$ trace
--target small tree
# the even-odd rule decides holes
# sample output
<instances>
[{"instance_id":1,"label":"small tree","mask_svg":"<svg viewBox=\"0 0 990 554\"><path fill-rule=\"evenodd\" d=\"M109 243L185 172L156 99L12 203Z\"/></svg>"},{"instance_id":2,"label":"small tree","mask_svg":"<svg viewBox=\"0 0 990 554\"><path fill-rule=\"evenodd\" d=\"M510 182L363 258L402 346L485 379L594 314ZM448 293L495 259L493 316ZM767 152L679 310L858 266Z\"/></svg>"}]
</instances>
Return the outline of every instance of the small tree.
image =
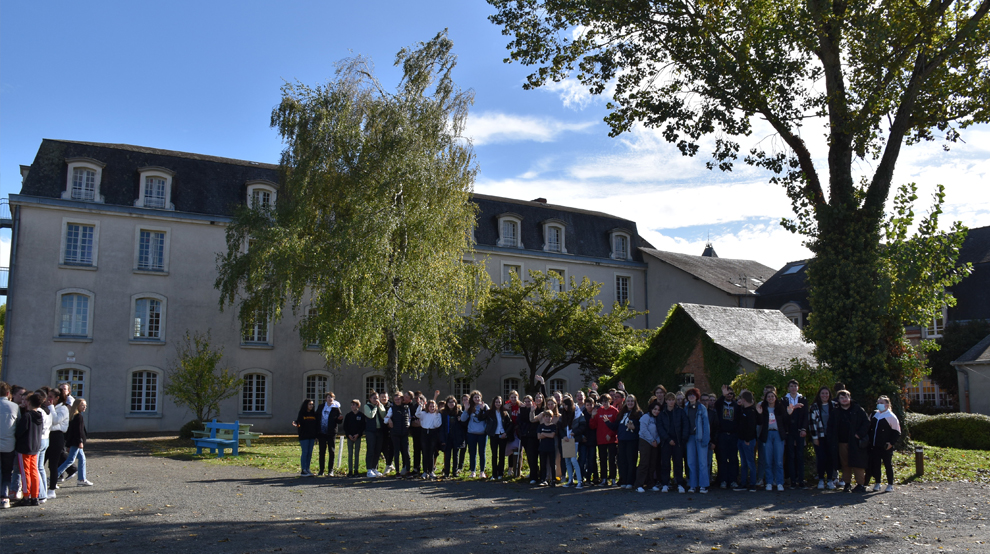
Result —
<instances>
[{"instance_id":1,"label":"small tree","mask_svg":"<svg viewBox=\"0 0 990 554\"><path fill-rule=\"evenodd\" d=\"M524 282L513 273L511 282L499 287L493 287L488 298L480 304L468 327L474 329L478 343L487 353L486 365L497 353L516 352L524 358L527 368L522 372L529 390L535 388L537 374L548 380L568 366L577 364L588 377L594 378L610 368L626 346L642 342L645 331L626 327L625 322L645 313L633 310L628 304L615 304L610 313L603 313L603 303L596 299L602 285L584 278L579 285L572 277L569 290L559 291L560 276L553 272L531 271L529 280Z\"/></svg>"},{"instance_id":2,"label":"small tree","mask_svg":"<svg viewBox=\"0 0 990 554\"><path fill-rule=\"evenodd\" d=\"M176 347L176 359L170 361L167 371L168 381L163 391L179 406L185 406L195 413L198 421L208 421L219 412L220 402L235 395L243 384L243 380L235 376L227 366L220 367L224 348L212 349L211 344L211 336L209 330L204 334L197 332L191 334L188 330L183 339Z\"/></svg>"}]
</instances>

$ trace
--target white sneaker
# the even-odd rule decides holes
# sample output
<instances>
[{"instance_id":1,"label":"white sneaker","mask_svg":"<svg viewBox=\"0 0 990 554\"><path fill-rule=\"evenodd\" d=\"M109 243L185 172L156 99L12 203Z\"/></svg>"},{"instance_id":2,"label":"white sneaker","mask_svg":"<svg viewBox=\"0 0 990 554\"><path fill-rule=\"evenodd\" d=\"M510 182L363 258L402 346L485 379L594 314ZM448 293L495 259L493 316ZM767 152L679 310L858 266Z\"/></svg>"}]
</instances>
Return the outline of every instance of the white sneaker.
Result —
<instances>
[{"instance_id":1,"label":"white sneaker","mask_svg":"<svg viewBox=\"0 0 990 554\"><path fill-rule=\"evenodd\" d=\"M54 499L56 498L56 494L55 491L49 491L47 494L47 499Z\"/></svg>"},{"instance_id":2,"label":"white sneaker","mask_svg":"<svg viewBox=\"0 0 990 554\"><path fill-rule=\"evenodd\" d=\"M885 490L885 492L894 492L894 486L892 485L888 485Z\"/></svg>"},{"instance_id":3,"label":"white sneaker","mask_svg":"<svg viewBox=\"0 0 990 554\"><path fill-rule=\"evenodd\" d=\"M636 490L636 492L640 493L644 493L647 491L642 487L638 487Z\"/></svg>"},{"instance_id":4,"label":"white sneaker","mask_svg":"<svg viewBox=\"0 0 990 554\"><path fill-rule=\"evenodd\" d=\"M367 473L367 477L370 478L374 478L378 476L377 472L374 470L369 470Z\"/></svg>"},{"instance_id":5,"label":"white sneaker","mask_svg":"<svg viewBox=\"0 0 990 554\"><path fill-rule=\"evenodd\" d=\"M708 488L704 487L701 487L699 490L700 493L704 494L708 493Z\"/></svg>"},{"instance_id":6,"label":"white sneaker","mask_svg":"<svg viewBox=\"0 0 990 554\"><path fill-rule=\"evenodd\" d=\"M739 487L739 486L736 482L732 482L729 487L729 488L734 489Z\"/></svg>"},{"instance_id":7,"label":"white sneaker","mask_svg":"<svg viewBox=\"0 0 990 554\"><path fill-rule=\"evenodd\" d=\"M780 484L778 484L777 487L777 491L781 492L785 490L784 485Z\"/></svg>"},{"instance_id":8,"label":"white sneaker","mask_svg":"<svg viewBox=\"0 0 990 554\"><path fill-rule=\"evenodd\" d=\"M19 500L23 499L23 491L19 490L18 490L14 495L17 500Z\"/></svg>"},{"instance_id":9,"label":"white sneaker","mask_svg":"<svg viewBox=\"0 0 990 554\"><path fill-rule=\"evenodd\" d=\"M834 482L835 481L830 480L826 482L826 489L829 490L835 490L836 486Z\"/></svg>"},{"instance_id":10,"label":"white sneaker","mask_svg":"<svg viewBox=\"0 0 990 554\"><path fill-rule=\"evenodd\" d=\"M687 490L687 492L692 494L696 492L696 488L694 487L689 487Z\"/></svg>"},{"instance_id":11,"label":"white sneaker","mask_svg":"<svg viewBox=\"0 0 990 554\"><path fill-rule=\"evenodd\" d=\"M669 492L669 487L665 485L664 485L661 490L662 493L666 493Z\"/></svg>"},{"instance_id":12,"label":"white sneaker","mask_svg":"<svg viewBox=\"0 0 990 554\"><path fill-rule=\"evenodd\" d=\"M767 484L765 488L766 491L772 491L773 489L773 485L771 484Z\"/></svg>"},{"instance_id":13,"label":"white sneaker","mask_svg":"<svg viewBox=\"0 0 990 554\"><path fill-rule=\"evenodd\" d=\"M650 489L654 492L659 492L660 490L660 488L656 486L655 486Z\"/></svg>"},{"instance_id":14,"label":"white sneaker","mask_svg":"<svg viewBox=\"0 0 990 554\"><path fill-rule=\"evenodd\" d=\"M92 486L95 484L87 480L83 480L78 482L78 486Z\"/></svg>"},{"instance_id":15,"label":"white sneaker","mask_svg":"<svg viewBox=\"0 0 990 554\"><path fill-rule=\"evenodd\" d=\"M678 486L678 493L685 493L685 490L683 486L679 485Z\"/></svg>"},{"instance_id":16,"label":"white sneaker","mask_svg":"<svg viewBox=\"0 0 990 554\"><path fill-rule=\"evenodd\" d=\"M819 480L817 489L818 488L820 490L824 490L825 488L825 484L824 480Z\"/></svg>"},{"instance_id":17,"label":"white sneaker","mask_svg":"<svg viewBox=\"0 0 990 554\"><path fill-rule=\"evenodd\" d=\"M876 483L873 488L874 493L875 492L879 492L881 489L881 485L878 483Z\"/></svg>"}]
</instances>

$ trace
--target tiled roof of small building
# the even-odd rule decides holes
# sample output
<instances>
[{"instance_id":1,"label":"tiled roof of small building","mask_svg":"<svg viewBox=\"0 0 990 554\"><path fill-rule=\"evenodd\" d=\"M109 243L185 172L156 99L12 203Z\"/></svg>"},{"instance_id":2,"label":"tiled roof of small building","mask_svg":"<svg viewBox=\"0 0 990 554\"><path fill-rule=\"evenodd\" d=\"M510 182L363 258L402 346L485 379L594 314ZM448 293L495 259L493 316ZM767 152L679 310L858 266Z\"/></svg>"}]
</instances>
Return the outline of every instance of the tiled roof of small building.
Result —
<instances>
[{"instance_id":1,"label":"tiled roof of small building","mask_svg":"<svg viewBox=\"0 0 990 554\"><path fill-rule=\"evenodd\" d=\"M984 365L990 365L990 335L989 335L975 345L961 356L951 363L955 365L965 364Z\"/></svg>"}]
</instances>

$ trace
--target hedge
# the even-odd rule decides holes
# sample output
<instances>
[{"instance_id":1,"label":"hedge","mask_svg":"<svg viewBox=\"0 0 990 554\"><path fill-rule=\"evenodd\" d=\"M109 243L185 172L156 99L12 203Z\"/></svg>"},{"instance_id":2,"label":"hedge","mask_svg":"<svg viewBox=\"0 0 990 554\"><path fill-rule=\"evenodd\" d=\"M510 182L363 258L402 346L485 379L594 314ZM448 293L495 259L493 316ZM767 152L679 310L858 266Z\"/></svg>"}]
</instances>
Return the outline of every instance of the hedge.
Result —
<instances>
[{"instance_id":1,"label":"hedge","mask_svg":"<svg viewBox=\"0 0 990 554\"><path fill-rule=\"evenodd\" d=\"M912 439L934 446L974 450L990 450L990 417L981 414L959 413L945 414L930 416L914 413L909 413L906 418L910 431Z\"/></svg>"}]
</instances>

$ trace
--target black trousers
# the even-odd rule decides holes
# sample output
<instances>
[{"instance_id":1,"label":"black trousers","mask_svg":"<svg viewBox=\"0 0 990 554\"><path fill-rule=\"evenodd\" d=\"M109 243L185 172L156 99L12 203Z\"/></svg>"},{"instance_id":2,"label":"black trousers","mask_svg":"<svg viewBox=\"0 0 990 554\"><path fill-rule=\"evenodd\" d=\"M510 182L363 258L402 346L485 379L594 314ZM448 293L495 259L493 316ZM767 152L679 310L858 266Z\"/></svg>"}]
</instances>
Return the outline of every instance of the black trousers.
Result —
<instances>
[{"instance_id":1,"label":"black trousers","mask_svg":"<svg viewBox=\"0 0 990 554\"><path fill-rule=\"evenodd\" d=\"M335 448L336 434L329 435L317 434L319 453L319 473L323 474L326 466L327 473L332 473L335 465ZM325 467L325 454L329 453L328 462Z\"/></svg>"},{"instance_id":2,"label":"black trousers","mask_svg":"<svg viewBox=\"0 0 990 554\"><path fill-rule=\"evenodd\" d=\"M506 454L506 447L510 439L507 437L503 439L496 436L491 436L490 439L492 458L493 473L492 477L497 477L501 478L504 474Z\"/></svg>"},{"instance_id":3,"label":"black trousers","mask_svg":"<svg viewBox=\"0 0 990 554\"><path fill-rule=\"evenodd\" d=\"M866 482L867 486L872 478L878 484L882 482L881 469L881 463L885 470L888 484L893 486L894 482L894 474L892 464L893 449L887 450L882 447L871 447L869 451L869 470L867 474Z\"/></svg>"},{"instance_id":4,"label":"black trousers","mask_svg":"<svg viewBox=\"0 0 990 554\"><path fill-rule=\"evenodd\" d=\"M660 481L663 486L675 486L685 484L682 461L682 454L685 450L681 445L671 446L668 442L661 444L660 459ZM672 479L670 475L672 464L674 474Z\"/></svg>"},{"instance_id":5,"label":"black trousers","mask_svg":"<svg viewBox=\"0 0 990 554\"><path fill-rule=\"evenodd\" d=\"M617 468L617 444L611 443L598 446L600 475L602 481L608 480L615 480Z\"/></svg>"},{"instance_id":6,"label":"black trousers","mask_svg":"<svg viewBox=\"0 0 990 554\"><path fill-rule=\"evenodd\" d=\"M639 439L632 440L620 440L618 443L618 450L617 454L619 481L620 485L632 485L635 481L637 468Z\"/></svg>"},{"instance_id":7,"label":"black trousers","mask_svg":"<svg viewBox=\"0 0 990 554\"><path fill-rule=\"evenodd\" d=\"M556 481L555 468L555 452L539 452L539 456L540 462L543 468L543 472L542 481L546 481L551 487L555 486Z\"/></svg>"},{"instance_id":8,"label":"black trousers","mask_svg":"<svg viewBox=\"0 0 990 554\"><path fill-rule=\"evenodd\" d=\"M534 436L527 436L522 439L524 448L529 466L530 481L540 481L541 474L540 469L539 440Z\"/></svg>"},{"instance_id":9,"label":"black trousers","mask_svg":"<svg viewBox=\"0 0 990 554\"><path fill-rule=\"evenodd\" d=\"M57 469L64 460L66 456L64 452L65 441L64 432L58 431L51 431L49 438L50 442L49 447L46 452L46 458L48 465L48 470L47 475L50 482L47 488L51 491L56 489L58 476Z\"/></svg>"},{"instance_id":10,"label":"black trousers","mask_svg":"<svg viewBox=\"0 0 990 554\"><path fill-rule=\"evenodd\" d=\"M390 430L387 426L383 428L383 436L381 452L385 459L386 466L392 466L394 461L395 452L391 438L391 434Z\"/></svg>"},{"instance_id":11,"label":"black trousers","mask_svg":"<svg viewBox=\"0 0 990 554\"><path fill-rule=\"evenodd\" d=\"M435 454L439 446L439 437L440 433L438 429L420 429L420 439L422 459L423 464L422 468L424 473L433 473L435 468Z\"/></svg>"},{"instance_id":12,"label":"black trousers","mask_svg":"<svg viewBox=\"0 0 990 554\"><path fill-rule=\"evenodd\" d=\"M391 440L393 451L393 459L395 463L396 472L403 472L408 473L410 469L409 440L409 436L405 434L399 434L391 433ZM399 461L400 455L402 462L401 471L399 465Z\"/></svg>"},{"instance_id":13,"label":"black trousers","mask_svg":"<svg viewBox=\"0 0 990 554\"><path fill-rule=\"evenodd\" d=\"M459 444L449 443L445 445L444 452L444 466L443 475L446 477L451 475L451 470L458 471L462 468L466 452L466 448L461 448Z\"/></svg>"},{"instance_id":14,"label":"black trousers","mask_svg":"<svg viewBox=\"0 0 990 554\"><path fill-rule=\"evenodd\" d=\"M421 468L421 461L423 456L422 435L423 428L419 427L410 427L409 431L413 447L413 468L414 472L419 473Z\"/></svg>"}]
</instances>

